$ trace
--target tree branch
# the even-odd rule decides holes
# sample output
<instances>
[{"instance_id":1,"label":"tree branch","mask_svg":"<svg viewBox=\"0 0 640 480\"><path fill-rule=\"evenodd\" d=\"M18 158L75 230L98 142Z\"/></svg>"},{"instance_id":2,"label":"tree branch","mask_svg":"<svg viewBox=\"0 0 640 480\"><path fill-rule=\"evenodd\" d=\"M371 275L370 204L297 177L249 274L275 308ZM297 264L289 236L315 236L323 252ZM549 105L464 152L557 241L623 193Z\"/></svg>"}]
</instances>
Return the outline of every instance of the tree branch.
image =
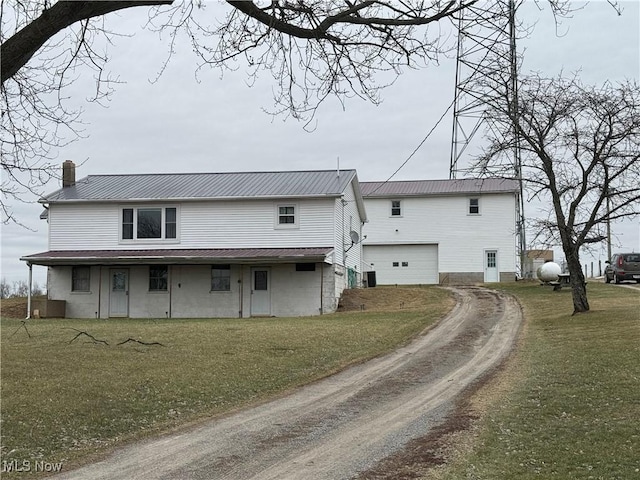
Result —
<instances>
[{"instance_id":1,"label":"tree branch","mask_svg":"<svg viewBox=\"0 0 640 480\"><path fill-rule=\"evenodd\" d=\"M41 15L17 32L3 43L0 50L1 64L0 68L2 83L14 76L49 39L62 30L79 21L88 19L131 7L171 4L173 0L105 1L73 1L65 0L58 2L43 11Z\"/></svg>"}]
</instances>

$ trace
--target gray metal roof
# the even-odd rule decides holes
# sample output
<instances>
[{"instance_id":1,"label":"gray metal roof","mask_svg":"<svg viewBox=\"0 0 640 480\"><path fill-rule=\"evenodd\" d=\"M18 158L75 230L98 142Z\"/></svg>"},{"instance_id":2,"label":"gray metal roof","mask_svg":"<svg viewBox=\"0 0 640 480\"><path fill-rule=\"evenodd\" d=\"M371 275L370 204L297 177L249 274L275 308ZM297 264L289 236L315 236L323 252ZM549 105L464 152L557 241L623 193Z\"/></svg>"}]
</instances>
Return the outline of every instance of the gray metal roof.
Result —
<instances>
[{"instance_id":1,"label":"gray metal roof","mask_svg":"<svg viewBox=\"0 0 640 480\"><path fill-rule=\"evenodd\" d=\"M374 182L361 182L360 187L364 197L419 196L492 193L511 193L519 191L519 183L516 179L494 178L473 178L471 179L432 180Z\"/></svg>"},{"instance_id":2,"label":"gray metal roof","mask_svg":"<svg viewBox=\"0 0 640 480\"><path fill-rule=\"evenodd\" d=\"M86 201L179 200L204 199L228 199L274 197L340 196L356 175L356 170L329 170L325 171L259 172L217 173L132 174L128 175L91 175L81 179L73 186L60 189L42 198L39 202L44 203Z\"/></svg>"}]
</instances>

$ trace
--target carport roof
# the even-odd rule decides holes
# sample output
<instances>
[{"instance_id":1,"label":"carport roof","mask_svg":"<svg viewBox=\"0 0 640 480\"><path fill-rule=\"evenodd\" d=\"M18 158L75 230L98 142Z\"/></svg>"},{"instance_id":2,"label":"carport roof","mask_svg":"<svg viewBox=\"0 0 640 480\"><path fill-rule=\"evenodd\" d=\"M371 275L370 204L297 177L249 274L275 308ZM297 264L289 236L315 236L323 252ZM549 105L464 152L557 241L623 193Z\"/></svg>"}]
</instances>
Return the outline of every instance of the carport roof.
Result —
<instances>
[{"instance_id":1,"label":"carport roof","mask_svg":"<svg viewBox=\"0 0 640 480\"><path fill-rule=\"evenodd\" d=\"M515 193L519 191L519 183L516 179L500 178L471 178L467 179L399 181L377 182L360 182L363 197L418 196L494 193Z\"/></svg>"},{"instance_id":2,"label":"carport roof","mask_svg":"<svg viewBox=\"0 0 640 480\"><path fill-rule=\"evenodd\" d=\"M85 250L49 251L21 257L21 260L31 264L48 266L59 265L127 265L150 264L215 264L225 263L248 264L311 262L324 262L329 254L333 251L333 247L311 247L307 248L246 248L224 249L160 249L138 250Z\"/></svg>"}]
</instances>

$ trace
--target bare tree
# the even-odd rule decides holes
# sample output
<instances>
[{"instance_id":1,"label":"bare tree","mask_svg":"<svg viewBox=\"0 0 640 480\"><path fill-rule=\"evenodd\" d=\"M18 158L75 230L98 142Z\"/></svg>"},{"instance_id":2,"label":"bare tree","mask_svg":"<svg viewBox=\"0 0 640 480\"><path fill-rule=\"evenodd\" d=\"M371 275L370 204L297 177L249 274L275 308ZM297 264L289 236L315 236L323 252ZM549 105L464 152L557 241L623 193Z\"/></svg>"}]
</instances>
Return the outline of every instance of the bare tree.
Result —
<instances>
[{"instance_id":1,"label":"bare tree","mask_svg":"<svg viewBox=\"0 0 640 480\"><path fill-rule=\"evenodd\" d=\"M148 27L170 38L169 61L177 38L183 33L201 60L200 68L207 66L224 69L235 68L239 59L250 66L250 77L266 70L275 77L275 112L309 120L322 100L335 95L342 101L355 95L378 103L380 90L394 81L404 68L418 68L437 61L454 44L455 28L442 29L442 20L455 19L459 12L480 0L419 0L402 2L374 0L277 1L267 2L227 1L227 17L218 21L206 11L218 8L198 0L176 3L171 0L101 1L34 1L6 0L0 6L1 35L2 121L0 136L3 168L2 197L3 221L16 220L7 201L23 201L27 192L35 193L58 171L52 164L60 147L84 135L80 111L69 107L66 91L80 71L94 73L95 89L90 100L101 102L108 97L116 80L105 71L108 47L117 32L109 29L104 21L109 13L139 7L149 8ZM557 16L568 12L568 0L547 0ZM487 14L476 20L481 23L492 23L494 14L486 10ZM379 73L386 74L381 84Z\"/></svg>"},{"instance_id":2,"label":"bare tree","mask_svg":"<svg viewBox=\"0 0 640 480\"><path fill-rule=\"evenodd\" d=\"M0 281L0 299L6 299L10 297L11 291L11 287L6 278L2 278Z\"/></svg>"},{"instance_id":3,"label":"bare tree","mask_svg":"<svg viewBox=\"0 0 640 480\"><path fill-rule=\"evenodd\" d=\"M517 106L509 99L491 104L487 113L492 122L489 145L477 166L484 172L495 176L513 171L513 153L516 145L520 145L523 180L531 199L536 199L549 204L548 216L535 221L536 234L546 243L562 245L570 275L573 297L574 313L589 311L585 280L580 261L580 249L605 241L607 222L640 215L640 89L638 84L630 81L615 85L607 83L600 87L584 86L577 78L567 79L559 78L549 79L533 76L521 81Z\"/></svg>"},{"instance_id":4,"label":"bare tree","mask_svg":"<svg viewBox=\"0 0 640 480\"><path fill-rule=\"evenodd\" d=\"M29 287L28 282L24 280L20 280L18 281L14 281L13 283L13 287L11 296L14 297L26 297L28 293Z\"/></svg>"}]
</instances>

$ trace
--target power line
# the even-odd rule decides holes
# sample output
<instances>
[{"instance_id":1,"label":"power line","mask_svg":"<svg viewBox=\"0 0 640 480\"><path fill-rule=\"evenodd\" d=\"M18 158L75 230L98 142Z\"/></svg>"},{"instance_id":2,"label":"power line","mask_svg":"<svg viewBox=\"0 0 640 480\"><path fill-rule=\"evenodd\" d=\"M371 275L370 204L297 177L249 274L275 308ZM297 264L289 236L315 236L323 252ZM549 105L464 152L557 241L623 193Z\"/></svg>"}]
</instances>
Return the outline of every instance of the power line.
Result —
<instances>
[{"instance_id":1,"label":"power line","mask_svg":"<svg viewBox=\"0 0 640 480\"><path fill-rule=\"evenodd\" d=\"M376 192L392 179L411 159L418 151L429 138L431 135L440 124L454 105L455 100L450 103L450 104L435 124L426 135L414 150L394 172L373 191L367 195L371 195Z\"/></svg>"}]
</instances>

